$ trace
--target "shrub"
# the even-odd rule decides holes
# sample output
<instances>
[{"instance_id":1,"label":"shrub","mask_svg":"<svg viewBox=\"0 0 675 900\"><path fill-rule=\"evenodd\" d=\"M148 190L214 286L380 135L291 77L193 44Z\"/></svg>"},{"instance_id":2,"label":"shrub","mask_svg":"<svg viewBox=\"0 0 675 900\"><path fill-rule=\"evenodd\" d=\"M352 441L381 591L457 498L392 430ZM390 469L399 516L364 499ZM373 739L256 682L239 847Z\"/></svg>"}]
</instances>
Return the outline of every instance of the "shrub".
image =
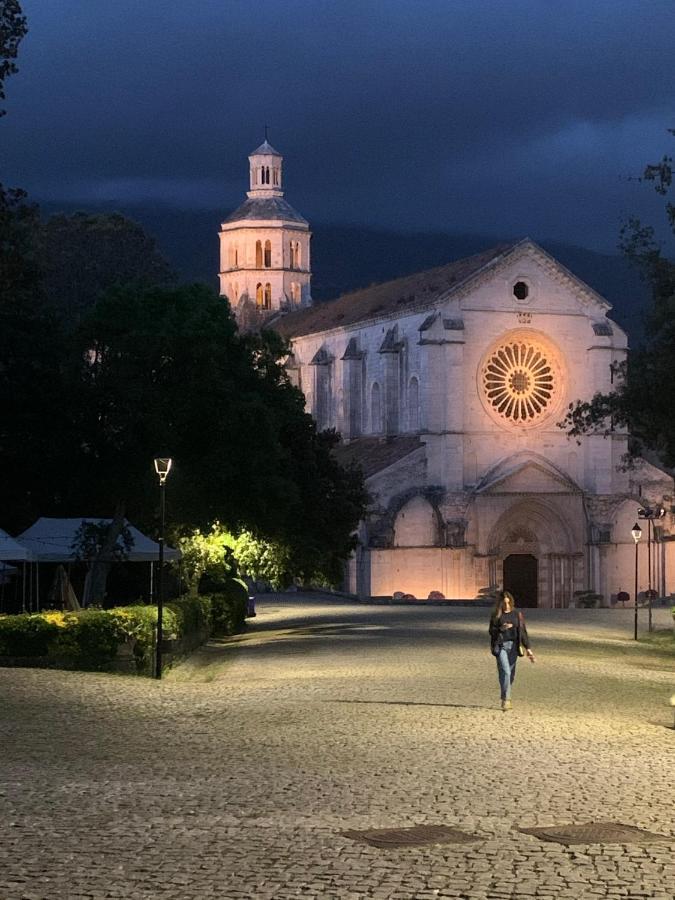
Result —
<instances>
[{"instance_id":1,"label":"shrub","mask_svg":"<svg viewBox=\"0 0 675 900\"><path fill-rule=\"evenodd\" d=\"M243 583L236 579L231 579L226 582L222 591L212 594L209 599L211 608L212 633L217 636L230 635L244 629L248 596L248 592Z\"/></svg>"},{"instance_id":2,"label":"shrub","mask_svg":"<svg viewBox=\"0 0 675 900\"><path fill-rule=\"evenodd\" d=\"M75 668L90 670L105 670L116 657L118 646L124 635L115 619L107 611L91 609L68 617L65 626L59 629L55 638L50 644L48 650L49 656Z\"/></svg>"},{"instance_id":3,"label":"shrub","mask_svg":"<svg viewBox=\"0 0 675 900\"><path fill-rule=\"evenodd\" d=\"M77 613L49 612L0 617L0 656L47 659L64 667L89 670L104 670L110 668L118 653L118 646L125 641L131 642L138 671L147 671L154 657L157 616L157 607L136 605L105 610L89 609ZM211 596L191 596L172 601L164 606L163 623L164 638L182 641L181 650L188 650L203 642L209 634L228 635L243 629L248 593L242 582L230 578L222 591Z\"/></svg>"},{"instance_id":4,"label":"shrub","mask_svg":"<svg viewBox=\"0 0 675 900\"><path fill-rule=\"evenodd\" d=\"M165 615L168 611L175 619L175 625L172 631L166 624L164 628L165 637L176 640L180 639L191 638L189 642L192 646L196 646L204 640L212 631L212 607L208 597L194 595L175 599L165 606Z\"/></svg>"},{"instance_id":5,"label":"shrub","mask_svg":"<svg viewBox=\"0 0 675 900\"><path fill-rule=\"evenodd\" d=\"M586 590L582 591L574 591L575 604L577 608L595 608L599 607L603 599L603 595L590 590Z\"/></svg>"},{"instance_id":6,"label":"shrub","mask_svg":"<svg viewBox=\"0 0 675 900\"><path fill-rule=\"evenodd\" d=\"M38 614L24 614L22 615L0 617L0 654L5 656L20 657L38 657L47 655L50 644L59 635L60 627L56 622L48 620Z\"/></svg>"}]
</instances>

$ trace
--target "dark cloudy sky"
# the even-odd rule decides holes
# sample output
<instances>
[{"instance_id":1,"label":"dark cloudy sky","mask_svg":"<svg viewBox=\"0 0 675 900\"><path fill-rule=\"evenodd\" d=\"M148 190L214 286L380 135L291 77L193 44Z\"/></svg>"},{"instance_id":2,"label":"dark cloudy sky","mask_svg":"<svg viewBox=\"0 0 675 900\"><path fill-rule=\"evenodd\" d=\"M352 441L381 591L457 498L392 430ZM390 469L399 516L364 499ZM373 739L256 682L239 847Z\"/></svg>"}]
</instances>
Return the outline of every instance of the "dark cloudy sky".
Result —
<instances>
[{"instance_id":1,"label":"dark cloudy sky","mask_svg":"<svg viewBox=\"0 0 675 900\"><path fill-rule=\"evenodd\" d=\"M660 207L648 189L628 179L675 145L665 129L675 126L675 2L669 0L230 0L22 0L31 30L20 50L20 73L6 82L8 115L0 121L1 181L26 187L37 198L88 204L106 201L230 209L241 201L248 177L247 154L262 141L264 122L270 125L270 142L285 155L285 195L310 221L555 238L605 250L614 248L620 217L634 211L650 218Z\"/></svg>"}]
</instances>

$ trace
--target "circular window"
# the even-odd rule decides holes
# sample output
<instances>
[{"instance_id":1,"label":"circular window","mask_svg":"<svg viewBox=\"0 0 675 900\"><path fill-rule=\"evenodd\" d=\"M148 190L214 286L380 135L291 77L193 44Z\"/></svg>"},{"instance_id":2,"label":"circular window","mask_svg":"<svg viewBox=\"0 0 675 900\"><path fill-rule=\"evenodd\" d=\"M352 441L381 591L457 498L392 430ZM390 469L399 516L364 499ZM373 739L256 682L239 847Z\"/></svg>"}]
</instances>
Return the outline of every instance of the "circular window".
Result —
<instances>
[{"instance_id":1,"label":"circular window","mask_svg":"<svg viewBox=\"0 0 675 900\"><path fill-rule=\"evenodd\" d=\"M526 425L534 423L550 412L557 392L559 379L550 353L545 347L534 340L526 338L515 338L502 343L488 355L481 374L483 393L490 410L500 418L514 424Z\"/></svg>"},{"instance_id":2,"label":"circular window","mask_svg":"<svg viewBox=\"0 0 675 900\"><path fill-rule=\"evenodd\" d=\"M521 280L519 280L514 284L513 289L513 294L517 300L522 301L526 299L529 295L529 287L527 283Z\"/></svg>"}]
</instances>

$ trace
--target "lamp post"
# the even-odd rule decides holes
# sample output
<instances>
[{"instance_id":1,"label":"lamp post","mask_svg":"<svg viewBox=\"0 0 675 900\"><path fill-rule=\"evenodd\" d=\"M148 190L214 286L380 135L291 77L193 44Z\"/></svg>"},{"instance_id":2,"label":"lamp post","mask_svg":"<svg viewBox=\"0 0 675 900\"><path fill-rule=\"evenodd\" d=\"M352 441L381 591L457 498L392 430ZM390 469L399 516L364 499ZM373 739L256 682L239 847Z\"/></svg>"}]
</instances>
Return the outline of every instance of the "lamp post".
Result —
<instances>
[{"instance_id":1,"label":"lamp post","mask_svg":"<svg viewBox=\"0 0 675 900\"><path fill-rule=\"evenodd\" d=\"M172 463L171 458L154 458L154 468L159 478L160 496L160 533L158 542L159 546L159 563L157 583L157 624L155 677L160 680L162 676L162 651L163 629L163 576L164 554L165 508L165 485Z\"/></svg>"},{"instance_id":2,"label":"lamp post","mask_svg":"<svg viewBox=\"0 0 675 900\"><path fill-rule=\"evenodd\" d=\"M666 511L664 507L658 505L654 507L646 507L638 509L638 518L647 520L648 526L647 542L648 556L648 629L651 633L653 629L652 620L652 605L653 593L652 570L651 545L653 534L653 523L655 519L664 518Z\"/></svg>"},{"instance_id":3,"label":"lamp post","mask_svg":"<svg viewBox=\"0 0 675 900\"><path fill-rule=\"evenodd\" d=\"M634 639L638 640L638 545L642 534L642 530L637 522L636 522L631 532L635 545L635 582L634 605Z\"/></svg>"}]
</instances>

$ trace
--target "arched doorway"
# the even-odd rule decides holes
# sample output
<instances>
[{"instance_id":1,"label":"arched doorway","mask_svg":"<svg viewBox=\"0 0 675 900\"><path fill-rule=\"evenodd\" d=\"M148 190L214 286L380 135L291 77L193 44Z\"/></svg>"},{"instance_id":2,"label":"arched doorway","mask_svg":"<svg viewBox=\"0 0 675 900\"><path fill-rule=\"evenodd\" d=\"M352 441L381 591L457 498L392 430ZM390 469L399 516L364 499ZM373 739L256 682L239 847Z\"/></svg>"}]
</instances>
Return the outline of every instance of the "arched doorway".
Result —
<instances>
[{"instance_id":1,"label":"arched doorway","mask_svg":"<svg viewBox=\"0 0 675 900\"><path fill-rule=\"evenodd\" d=\"M536 557L530 554L511 554L504 559L503 566L503 581L504 589L512 593L518 606L526 608L534 608L538 606L538 561Z\"/></svg>"}]
</instances>

